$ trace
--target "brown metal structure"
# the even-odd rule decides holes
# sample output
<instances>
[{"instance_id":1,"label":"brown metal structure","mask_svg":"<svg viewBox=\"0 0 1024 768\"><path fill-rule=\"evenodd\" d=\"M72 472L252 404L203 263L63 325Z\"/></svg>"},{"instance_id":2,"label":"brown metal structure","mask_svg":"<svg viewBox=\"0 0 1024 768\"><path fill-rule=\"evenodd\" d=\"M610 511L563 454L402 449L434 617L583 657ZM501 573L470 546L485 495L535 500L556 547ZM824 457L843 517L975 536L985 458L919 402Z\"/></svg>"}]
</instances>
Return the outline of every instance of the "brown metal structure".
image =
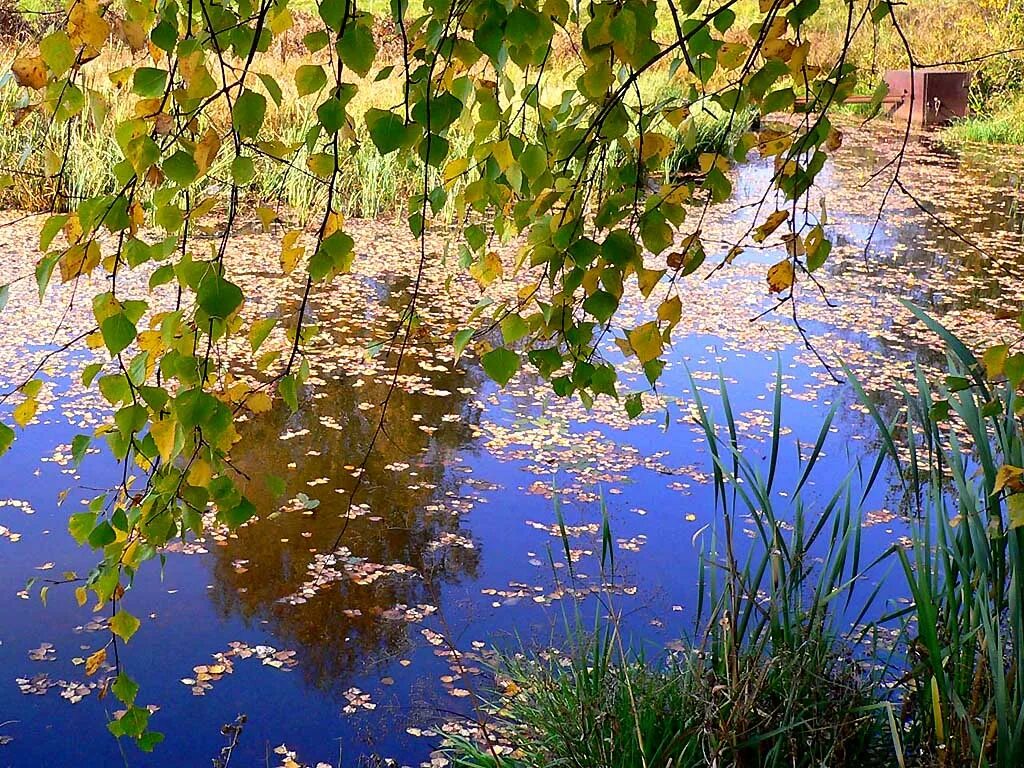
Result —
<instances>
[{"instance_id":1,"label":"brown metal structure","mask_svg":"<svg viewBox=\"0 0 1024 768\"><path fill-rule=\"evenodd\" d=\"M888 93L881 103L888 106L887 112L898 122L909 120L915 127L924 128L947 124L956 119L966 117L968 113L968 94L971 76L970 72L921 70L914 72L912 78L910 70L892 70L885 73L885 80L888 86ZM872 103L873 96L848 96L844 103ZM796 99L797 104L805 104L807 99Z\"/></svg>"},{"instance_id":2,"label":"brown metal structure","mask_svg":"<svg viewBox=\"0 0 1024 768\"><path fill-rule=\"evenodd\" d=\"M910 119L916 127L926 127L946 124L955 119L966 117L968 113L968 93L971 76L969 72L957 71L917 70L912 73L908 70L893 70L886 73L885 78L889 88L889 97L904 96L892 114L897 121Z\"/></svg>"}]
</instances>

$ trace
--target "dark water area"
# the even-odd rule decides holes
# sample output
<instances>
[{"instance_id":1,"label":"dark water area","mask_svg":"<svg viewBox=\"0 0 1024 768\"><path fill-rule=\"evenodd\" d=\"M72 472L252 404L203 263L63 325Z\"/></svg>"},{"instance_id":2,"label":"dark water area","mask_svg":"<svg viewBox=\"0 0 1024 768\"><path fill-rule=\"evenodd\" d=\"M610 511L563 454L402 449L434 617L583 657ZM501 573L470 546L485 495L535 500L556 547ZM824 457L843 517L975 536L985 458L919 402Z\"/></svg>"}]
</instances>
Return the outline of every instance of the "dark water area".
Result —
<instances>
[{"instance_id":1,"label":"dark water area","mask_svg":"<svg viewBox=\"0 0 1024 768\"><path fill-rule=\"evenodd\" d=\"M593 619L612 599L630 637L653 658L694 630L699 560L716 517L708 444L692 419L693 379L710 410L722 415L719 380L724 380L748 456L768 458L775 371L782 370L784 443L779 459L778 503L783 509L830 407L841 403L806 498L812 512L859 462L871 465L880 447L876 430L848 384L836 383L792 333L777 344L696 330L676 338L661 385L664 406L631 423L614 403L591 410L556 399L539 380L523 374L505 391L495 391L471 356L433 371L422 357L408 360L402 372L428 377L430 386L397 387L389 403L386 427L364 467L363 458L376 430L376 405L388 395L386 381L339 369L316 384L315 394L296 415L277 409L246 422L234 458L259 509L259 519L234 533L170 549L165 564L147 563L128 595L144 623L120 657L141 688L140 701L159 706L150 723L167 737L152 755L118 743L104 731L118 704L111 696L102 700L80 662L107 641L101 614L77 605L72 588L52 586L46 602L20 591L30 577L59 580L64 571L88 572L95 554L77 547L65 529L67 514L122 475L105 453L89 456L80 473L58 460L75 431L62 416L59 380L55 408L22 435L0 465L0 733L0 767L207 766L226 741L219 728L243 713L247 719L231 766L284 766L290 753L300 765L357 765L360 757L376 753L412 767L430 759L439 722L473 716L476 695L486 692L488 652L557 643L571 614ZM822 178L834 238L846 255L830 266L830 281L863 281L865 266L857 257L875 226L869 273L887 266L912 277L902 293L939 313L994 308L1007 294L987 250L1019 253L1023 220L1017 206L1018 175L986 157L952 156L917 142L909 162L921 199L935 216L922 214L899 190L876 226L877 196L864 195L863 178L891 157L891 145L879 140L844 148ZM888 339L884 317L875 331L833 321L825 306L804 321L808 334L860 344L877 357L942 362L936 350ZM863 508L874 513L862 532L865 562L907 533L898 478L886 476L872 490ZM749 254L750 270L728 279L763 294L763 266L779 259L779 250ZM761 188L771 168L757 162L738 170L737 201ZM606 513L614 541L615 575L601 565L601 526ZM879 604L904 599L900 581L880 572ZM868 311L885 286L869 281L849 304ZM399 302L408 284L381 279L379 300ZM896 394L872 393L886 414L899 406ZM560 534L560 516L569 534L571 569ZM268 474L283 479L280 497L266 482Z\"/></svg>"}]
</instances>

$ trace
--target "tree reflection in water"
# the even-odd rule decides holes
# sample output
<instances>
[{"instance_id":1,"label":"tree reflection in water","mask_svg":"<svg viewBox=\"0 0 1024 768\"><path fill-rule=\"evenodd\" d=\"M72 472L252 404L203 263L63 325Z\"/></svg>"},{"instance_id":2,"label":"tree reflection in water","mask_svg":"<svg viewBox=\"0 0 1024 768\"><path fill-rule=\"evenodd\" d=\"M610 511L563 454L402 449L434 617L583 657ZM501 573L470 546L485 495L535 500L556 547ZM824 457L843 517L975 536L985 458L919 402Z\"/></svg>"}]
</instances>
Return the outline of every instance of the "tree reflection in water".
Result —
<instances>
[{"instance_id":1,"label":"tree reflection in water","mask_svg":"<svg viewBox=\"0 0 1024 768\"><path fill-rule=\"evenodd\" d=\"M444 371L424 371L415 348L402 363L401 376L429 377L429 385L448 394L434 396L399 385L389 400L385 430L377 439L358 489L353 469L362 463L377 426L379 408L360 410L360 403L380 404L387 394L391 376L350 375L344 370L319 370L320 384L296 415L281 407L247 422L234 455L237 468L251 478L248 490L261 519L241 529L222 546L212 546L215 578L211 597L225 614L238 613L248 623L262 622L283 646L294 650L309 685L339 691L352 674L365 670L376 659L398 654L408 647L408 622L381 615L397 606L429 605L443 584L475 577L480 558L476 547L438 545L446 534L471 539L461 528L460 486L466 479L457 455L472 439L472 426L480 416L468 391L480 388L482 376L477 369L446 366ZM411 565L415 574L386 575L366 585L345 577L328 585L307 601L293 606L279 601L302 588L316 553L331 553L340 534L340 544L370 563ZM395 311L404 305L408 283L400 279L386 296L393 328ZM267 474L284 478L286 493L277 498L267 486ZM321 502L314 510L286 504L302 493ZM336 312L318 306L321 323ZM346 516L354 489L353 514ZM458 420L442 421L448 414L458 415ZM300 434L282 441L281 434Z\"/></svg>"}]
</instances>

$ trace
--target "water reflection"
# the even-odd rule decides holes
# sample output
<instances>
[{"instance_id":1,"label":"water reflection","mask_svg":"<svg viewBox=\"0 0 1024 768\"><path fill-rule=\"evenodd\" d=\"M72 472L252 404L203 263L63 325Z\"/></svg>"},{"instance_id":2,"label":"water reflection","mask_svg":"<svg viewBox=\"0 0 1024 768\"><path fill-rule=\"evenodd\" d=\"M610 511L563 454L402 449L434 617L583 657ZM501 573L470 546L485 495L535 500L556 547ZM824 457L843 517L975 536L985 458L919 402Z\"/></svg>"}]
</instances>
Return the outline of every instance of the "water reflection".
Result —
<instances>
[{"instance_id":1,"label":"water reflection","mask_svg":"<svg viewBox=\"0 0 1024 768\"><path fill-rule=\"evenodd\" d=\"M424 372L414 348L403 361L399 385L390 396L385 423L358 483L356 477L377 427L379 409L364 406L383 402L391 383L387 365L375 377L348 373L341 368L321 370L317 395L297 415L280 408L246 423L235 457L238 468L251 478L248 490L260 510L260 521L242 529L222 546L213 547L214 601L224 614L238 614L248 622L265 621L282 646L299 651L300 666L309 683L325 690L345 686L350 675L378 659L399 654L407 645L409 609L415 614L431 610L441 585L476 577L480 555L459 518L466 505L459 452L470 443L480 414L469 393L482 385L479 370L452 367ZM316 596L296 605L279 600L300 592L311 576L310 565L318 553L331 553L339 543L368 566L409 566L414 572L382 575L369 583L357 583L352 573L317 592ZM406 299L407 280L401 279L386 292L385 305L397 311ZM268 474L284 478L285 492L277 497L266 483ZM427 389L409 386L410 381L430 384ZM317 308L322 319L332 314L323 306Z\"/></svg>"}]
</instances>

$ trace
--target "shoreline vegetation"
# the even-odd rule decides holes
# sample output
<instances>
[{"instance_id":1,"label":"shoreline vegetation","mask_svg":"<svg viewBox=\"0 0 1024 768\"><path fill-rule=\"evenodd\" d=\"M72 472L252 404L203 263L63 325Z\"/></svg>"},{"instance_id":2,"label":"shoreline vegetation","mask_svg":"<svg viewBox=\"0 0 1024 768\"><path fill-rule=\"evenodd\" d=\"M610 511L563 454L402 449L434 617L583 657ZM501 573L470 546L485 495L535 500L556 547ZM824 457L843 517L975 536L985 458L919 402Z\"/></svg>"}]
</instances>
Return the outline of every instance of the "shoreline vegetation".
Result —
<instances>
[{"instance_id":1,"label":"shoreline vegetation","mask_svg":"<svg viewBox=\"0 0 1024 768\"><path fill-rule=\"evenodd\" d=\"M1024 616L1019 583L1024 574L1024 514L1020 464L1024 449L1016 388L1022 372L982 362L938 323L915 308L914 314L949 346L950 376L934 390L921 374L896 421L888 425L864 390L853 384L884 436L876 465L856 467L827 500L804 500L801 491L812 474L823 443L817 443L792 494L772 494L772 470L743 456L724 385L720 420L698 399L697 412L712 449L720 515L704 557L697 599L703 610L698 631L663 658L649 660L622 635L612 593L607 595L596 623L577 615L566 620L569 649L502 654L494 669L496 685L487 700L485 727L447 738L445 752L459 768L623 768L627 766L803 768L932 768L975 765L1008 768L1024 764ZM861 504L883 461L895 465L914 510L913 534L870 563L860 562ZM906 579L908 605L876 605L879 578ZM756 526L757 536L747 552L740 531L743 519ZM781 414L775 410L772 455L779 449Z\"/></svg>"},{"instance_id":2,"label":"shoreline vegetation","mask_svg":"<svg viewBox=\"0 0 1024 768\"><path fill-rule=\"evenodd\" d=\"M121 89L129 89L133 54L126 47L103 53L103 66L93 66L83 83L111 104L109 111L93 112L57 131L31 113L10 73L10 63L20 49L31 45L50 20L52 0L0 0L0 72L0 124L20 129L0 133L0 204L13 209L42 210L52 207L56 168L62 168L65 204L110 192L116 184L113 169L121 154L112 132L100 129L127 119L130 100L116 98ZM939 140L952 146L970 143L1024 144L1020 117L1024 112L1024 98L1018 98L1024 78L1024 60L1015 54L991 57L992 52L1024 47L1024 14L994 0L979 3L975 17L966 18L955 3L907 4L907 25L918 61L982 58L972 78L971 117L936 132ZM341 156L337 200L342 201L346 217L374 218L398 215L422 182L417 164L400 155L379 155L362 120L353 120L348 129L352 147ZM285 86L279 108L270 113L264 127L270 139L286 146L301 144L315 119L304 96L295 86L298 70L312 59L303 46L303 35L315 27L312 7L293 2L293 26L271 49L258 57L260 70ZM670 137L678 146L664 164L664 177L696 171L701 153L732 153L756 116L750 113L733 117L709 105L694 107L698 118ZM295 168L275 161L270 154L255 157L254 174L245 191L257 204L282 205L303 225L322 203L322 189L312 174L303 173L302 156ZM850 53L866 74L857 91L868 95L885 69L907 67L906 56L894 34L889 30L876 39L855 39ZM398 68L400 42L386 6L372 3L365 9L378 16L373 28L381 62ZM402 100L400 81L389 75L360 91L352 112L359 115L372 108L388 108ZM815 21L814 46L827 60L841 35L839 3L825 2ZM658 67L644 80L645 99L654 102L680 96L681 91L667 67ZM576 64L569 39L551 50L552 63L570 83ZM457 156L469 145L473 124L453 125L452 155ZM230 185L231 169L225 160L211 169L210 176ZM753 16L757 3L739 3L738 14ZM851 105L838 111L859 116L865 114L865 105ZM450 203L439 214L450 222L456 214ZM454 200L461 182L456 180L448 197ZM949 48L945 35L956 36L954 51ZM227 126L229 115L209 115ZM658 26L669 26L668 16Z\"/></svg>"}]
</instances>

